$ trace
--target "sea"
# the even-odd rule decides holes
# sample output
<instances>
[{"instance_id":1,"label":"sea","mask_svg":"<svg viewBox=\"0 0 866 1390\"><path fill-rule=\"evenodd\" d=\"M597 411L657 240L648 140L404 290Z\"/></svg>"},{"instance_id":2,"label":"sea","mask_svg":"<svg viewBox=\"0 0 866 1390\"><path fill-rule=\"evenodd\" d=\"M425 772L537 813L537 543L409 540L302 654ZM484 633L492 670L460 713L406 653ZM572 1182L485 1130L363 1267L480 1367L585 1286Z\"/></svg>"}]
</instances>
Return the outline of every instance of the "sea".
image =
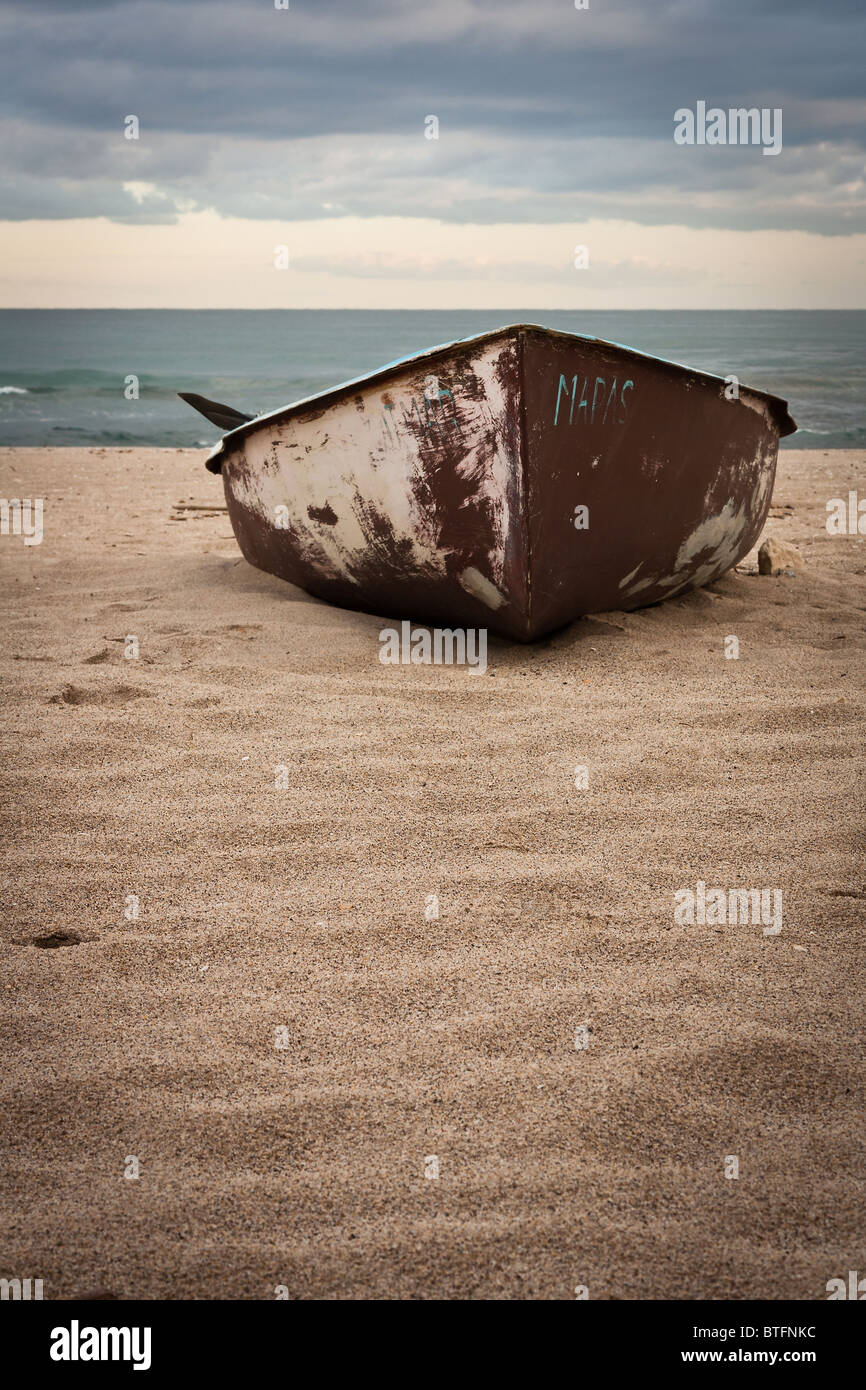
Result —
<instances>
[{"instance_id":1,"label":"sea","mask_svg":"<svg viewBox=\"0 0 866 1390\"><path fill-rule=\"evenodd\" d=\"M186 447L215 444L220 432L176 397L179 390L196 392L251 414L273 409L371 371L403 355L511 323L528 322L616 342L771 392L787 400L799 430L781 442L784 448L866 448L866 311L680 311L396 310L9 310L0 310L0 445L34 446L76 445Z\"/></svg>"}]
</instances>

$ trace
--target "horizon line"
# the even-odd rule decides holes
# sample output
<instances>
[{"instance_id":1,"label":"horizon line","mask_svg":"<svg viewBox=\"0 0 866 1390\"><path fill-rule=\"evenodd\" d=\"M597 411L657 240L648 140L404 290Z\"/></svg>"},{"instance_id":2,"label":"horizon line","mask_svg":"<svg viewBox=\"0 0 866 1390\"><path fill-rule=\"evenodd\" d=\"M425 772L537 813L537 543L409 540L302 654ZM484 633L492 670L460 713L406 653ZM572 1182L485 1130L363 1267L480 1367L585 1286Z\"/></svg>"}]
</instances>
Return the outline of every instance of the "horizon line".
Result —
<instances>
[{"instance_id":1,"label":"horizon line","mask_svg":"<svg viewBox=\"0 0 866 1390\"><path fill-rule=\"evenodd\" d=\"M865 303L861 306L788 306L783 308L770 306L671 308L604 308L581 306L572 308L490 307L459 307L423 306L399 307L305 306L90 306L55 306L0 305L0 312L141 312L224 313L228 312L287 313L297 312L338 313L525 313L681 313L863 313L866 309Z\"/></svg>"}]
</instances>

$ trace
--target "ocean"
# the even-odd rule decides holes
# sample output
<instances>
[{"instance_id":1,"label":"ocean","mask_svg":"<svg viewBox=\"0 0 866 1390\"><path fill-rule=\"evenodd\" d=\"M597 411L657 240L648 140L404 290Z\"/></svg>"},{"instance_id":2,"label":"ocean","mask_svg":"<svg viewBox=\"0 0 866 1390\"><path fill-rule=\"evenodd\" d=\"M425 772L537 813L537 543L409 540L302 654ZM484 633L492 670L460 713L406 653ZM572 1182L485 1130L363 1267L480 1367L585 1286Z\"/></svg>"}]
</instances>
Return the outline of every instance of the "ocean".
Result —
<instances>
[{"instance_id":1,"label":"ocean","mask_svg":"<svg viewBox=\"0 0 866 1390\"><path fill-rule=\"evenodd\" d=\"M396 357L512 322L533 322L615 341L772 392L787 399L799 431L782 442L782 447L855 448L866 446L866 311L521 311L165 310L4 310L0 312L0 445L45 446L57 445L202 446L216 443L218 432L176 397L177 390L195 391L251 414L274 408L372 370ZM125 382L130 375L138 378L139 399L125 399Z\"/></svg>"}]
</instances>

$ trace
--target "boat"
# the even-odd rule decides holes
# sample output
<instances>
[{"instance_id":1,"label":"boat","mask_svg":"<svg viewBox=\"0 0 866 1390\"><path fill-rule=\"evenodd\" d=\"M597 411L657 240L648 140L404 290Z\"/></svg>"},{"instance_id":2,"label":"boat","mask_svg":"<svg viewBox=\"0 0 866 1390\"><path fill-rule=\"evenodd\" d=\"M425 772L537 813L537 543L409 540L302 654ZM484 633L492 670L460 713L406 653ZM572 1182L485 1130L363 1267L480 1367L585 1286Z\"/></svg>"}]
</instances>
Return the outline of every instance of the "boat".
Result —
<instances>
[{"instance_id":1,"label":"boat","mask_svg":"<svg viewBox=\"0 0 866 1390\"><path fill-rule=\"evenodd\" d=\"M651 605L716 580L745 556L762 531L772 495L779 438L796 430L784 400L758 390L609 342L526 324L516 324L421 352L282 408L253 416L187 392L179 394L225 433L207 459L207 468L222 475L228 511L241 551L250 563L331 603L384 616L465 628L485 628L510 640L532 641L586 614Z\"/></svg>"}]
</instances>

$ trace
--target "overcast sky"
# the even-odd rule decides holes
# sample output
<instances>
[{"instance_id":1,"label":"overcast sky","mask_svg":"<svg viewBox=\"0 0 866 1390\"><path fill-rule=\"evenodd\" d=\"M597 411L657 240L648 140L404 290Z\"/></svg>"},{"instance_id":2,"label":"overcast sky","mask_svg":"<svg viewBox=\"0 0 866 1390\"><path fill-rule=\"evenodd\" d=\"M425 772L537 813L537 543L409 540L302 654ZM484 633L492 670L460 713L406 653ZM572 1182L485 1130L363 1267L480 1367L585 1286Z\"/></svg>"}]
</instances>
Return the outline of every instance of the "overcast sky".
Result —
<instances>
[{"instance_id":1,"label":"overcast sky","mask_svg":"<svg viewBox=\"0 0 866 1390\"><path fill-rule=\"evenodd\" d=\"M0 0L0 302L8 305L401 307L850 307L866 305L866 242L864 174L866 3L854 0L594 0L582 11L570 0L298 0L282 11L270 0ZM754 145L677 145L673 113L701 102L712 108L755 107L782 111L782 151L773 158ZM139 139L124 138L125 117L138 118ZM288 246L288 270L274 266L277 245ZM588 247L588 267L573 265L577 245Z\"/></svg>"}]
</instances>

